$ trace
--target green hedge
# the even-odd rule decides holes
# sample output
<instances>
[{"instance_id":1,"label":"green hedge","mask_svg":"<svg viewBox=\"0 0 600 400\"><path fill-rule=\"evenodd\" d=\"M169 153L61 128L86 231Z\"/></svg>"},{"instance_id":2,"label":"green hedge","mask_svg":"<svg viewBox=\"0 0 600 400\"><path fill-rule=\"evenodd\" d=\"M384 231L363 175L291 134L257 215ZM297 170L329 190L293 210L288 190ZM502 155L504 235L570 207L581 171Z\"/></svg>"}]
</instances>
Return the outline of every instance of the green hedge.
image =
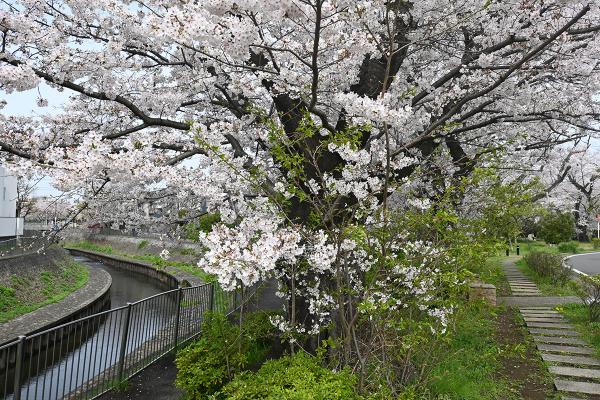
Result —
<instances>
[{"instance_id":1,"label":"green hedge","mask_svg":"<svg viewBox=\"0 0 600 400\"><path fill-rule=\"evenodd\" d=\"M568 281L571 274L571 270L563 265L562 256L558 254L552 254L544 252L531 252L523 258L530 268L540 276L549 278L555 284L564 283Z\"/></svg>"},{"instance_id":2,"label":"green hedge","mask_svg":"<svg viewBox=\"0 0 600 400\"><path fill-rule=\"evenodd\" d=\"M207 313L202 324L202 335L200 339L182 350L177 354L176 363L178 370L176 381L176 385L184 389L189 400L201 400L211 398L228 382L238 373L247 367L263 361L269 350L274 328L268 319L268 314L262 313L248 314L241 330L238 325L231 324L224 315L216 313Z\"/></svg>"},{"instance_id":3,"label":"green hedge","mask_svg":"<svg viewBox=\"0 0 600 400\"><path fill-rule=\"evenodd\" d=\"M221 393L227 400L256 400L260 399L273 400L283 399L288 400L357 400L363 398L354 391L357 380L350 370L333 371L323 366L318 358L300 352L293 356L285 356L279 359L268 361L256 372L243 372L223 388Z\"/></svg>"},{"instance_id":4,"label":"green hedge","mask_svg":"<svg viewBox=\"0 0 600 400\"><path fill-rule=\"evenodd\" d=\"M572 242L563 242L558 244L558 250L562 253L569 253L574 254L578 252L578 248L577 243L570 241Z\"/></svg>"}]
</instances>

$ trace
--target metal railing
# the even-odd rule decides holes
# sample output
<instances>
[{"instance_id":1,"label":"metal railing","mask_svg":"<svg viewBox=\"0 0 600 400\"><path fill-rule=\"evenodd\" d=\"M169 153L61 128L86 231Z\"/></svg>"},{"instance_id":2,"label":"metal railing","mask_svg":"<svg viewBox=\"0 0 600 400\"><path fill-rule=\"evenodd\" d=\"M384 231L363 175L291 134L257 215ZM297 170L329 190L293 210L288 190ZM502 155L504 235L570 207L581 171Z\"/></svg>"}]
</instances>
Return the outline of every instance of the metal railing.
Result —
<instances>
[{"instance_id":1,"label":"metal railing","mask_svg":"<svg viewBox=\"0 0 600 400\"><path fill-rule=\"evenodd\" d=\"M36 250L49 242L46 238L38 236L21 236L17 238L6 239L0 240L0 257L5 257L22 254L31 251Z\"/></svg>"},{"instance_id":2,"label":"metal railing","mask_svg":"<svg viewBox=\"0 0 600 400\"><path fill-rule=\"evenodd\" d=\"M117 308L89 316L28 336L21 336L17 341L0 346L0 395L6 400L92 399L109 390L120 382L131 377L162 356L200 334L200 327L206 311L212 310L229 314L238 307L236 292L224 293L215 282L199 286L175 289Z\"/></svg>"}]
</instances>

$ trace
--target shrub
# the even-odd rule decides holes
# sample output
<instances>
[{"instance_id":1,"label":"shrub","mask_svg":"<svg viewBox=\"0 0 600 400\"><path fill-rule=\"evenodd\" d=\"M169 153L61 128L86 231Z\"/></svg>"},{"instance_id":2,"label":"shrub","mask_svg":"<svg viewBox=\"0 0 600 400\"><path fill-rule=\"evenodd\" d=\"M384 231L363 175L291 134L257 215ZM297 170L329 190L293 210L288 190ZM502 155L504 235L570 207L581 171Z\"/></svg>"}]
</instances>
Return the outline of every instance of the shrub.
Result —
<instances>
[{"instance_id":1,"label":"shrub","mask_svg":"<svg viewBox=\"0 0 600 400\"><path fill-rule=\"evenodd\" d=\"M216 213L208 213L199 217L197 221L188 223L184 226L185 236L188 240L199 241L199 232L205 232L207 233L213 230L212 229L213 225L221 221L220 214Z\"/></svg>"},{"instance_id":2,"label":"shrub","mask_svg":"<svg viewBox=\"0 0 600 400\"><path fill-rule=\"evenodd\" d=\"M238 375L222 389L222 394L229 400L275 399L298 400L305 399L350 400L363 398L355 392L356 377L348 369L336 372L322 366L321 361L317 358L301 352L293 356L285 356L279 359L268 361L256 372L244 372Z\"/></svg>"},{"instance_id":3,"label":"shrub","mask_svg":"<svg viewBox=\"0 0 600 400\"><path fill-rule=\"evenodd\" d=\"M556 244L563 242L570 241L575 234L575 224L573 216L569 213L562 213L556 212L547 214L542 220L540 224L540 229L539 236L543 238L547 243Z\"/></svg>"},{"instance_id":4,"label":"shrub","mask_svg":"<svg viewBox=\"0 0 600 400\"><path fill-rule=\"evenodd\" d=\"M563 264L562 256L556 254L552 254L544 252L532 252L523 258L528 266L540 276L550 278L553 284L562 283L567 282L571 274L571 270Z\"/></svg>"},{"instance_id":5,"label":"shrub","mask_svg":"<svg viewBox=\"0 0 600 400\"><path fill-rule=\"evenodd\" d=\"M0 286L0 312L4 312L8 311L16 305L17 301L15 294L16 294L15 289L8 287Z\"/></svg>"},{"instance_id":6,"label":"shrub","mask_svg":"<svg viewBox=\"0 0 600 400\"><path fill-rule=\"evenodd\" d=\"M580 277L580 296L587 308L590 321L596 322L600 320L600 276L596 275L594 276L584 276Z\"/></svg>"},{"instance_id":7,"label":"shrub","mask_svg":"<svg viewBox=\"0 0 600 400\"><path fill-rule=\"evenodd\" d=\"M137 248L140 250L146 248L149 243L149 241L147 240L143 240L138 244Z\"/></svg>"},{"instance_id":8,"label":"shrub","mask_svg":"<svg viewBox=\"0 0 600 400\"><path fill-rule=\"evenodd\" d=\"M215 393L237 373L241 371L247 366L263 360L268 350L268 341L274 329L271 323L268 328L264 321L268 322L268 315L249 314L243 326L243 335L240 334L239 326L230 323L224 315L215 313L207 313L202 326L202 335L200 339L184 349L177 354L176 363L178 369L176 384L185 390L189 399L207 399Z\"/></svg>"},{"instance_id":9,"label":"shrub","mask_svg":"<svg viewBox=\"0 0 600 400\"><path fill-rule=\"evenodd\" d=\"M573 253L573 254L577 253L578 249L577 243L571 241L569 242L563 242L558 244L558 250L563 253Z\"/></svg>"},{"instance_id":10,"label":"shrub","mask_svg":"<svg viewBox=\"0 0 600 400\"><path fill-rule=\"evenodd\" d=\"M600 249L600 238L592 238L591 240L593 248L596 249Z\"/></svg>"}]
</instances>

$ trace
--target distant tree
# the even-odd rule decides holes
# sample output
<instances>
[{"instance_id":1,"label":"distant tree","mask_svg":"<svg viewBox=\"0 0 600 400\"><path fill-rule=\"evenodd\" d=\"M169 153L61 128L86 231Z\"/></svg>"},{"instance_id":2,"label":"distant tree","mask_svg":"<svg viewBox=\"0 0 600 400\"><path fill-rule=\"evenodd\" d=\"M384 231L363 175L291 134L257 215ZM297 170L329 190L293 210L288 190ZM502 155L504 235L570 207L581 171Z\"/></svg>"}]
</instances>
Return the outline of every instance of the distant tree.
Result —
<instances>
[{"instance_id":1,"label":"distant tree","mask_svg":"<svg viewBox=\"0 0 600 400\"><path fill-rule=\"evenodd\" d=\"M540 230L539 235L548 243L555 244L571 240L575 234L575 223L573 215L567 212L550 212L544 216L540 225Z\"/></svg>"},{"instance_id":2,"label":"distant tree","mask_svg":"<svg viewBox=\"0 0 600 400\"><path fill-rule=\"evenodd\" d=\"M35 187L39 180L33 180L25 178L19 178L17 182L16 216L18 217L25 218L36 210L36 203L32 196Z\"/></svg>"}]
</instances>

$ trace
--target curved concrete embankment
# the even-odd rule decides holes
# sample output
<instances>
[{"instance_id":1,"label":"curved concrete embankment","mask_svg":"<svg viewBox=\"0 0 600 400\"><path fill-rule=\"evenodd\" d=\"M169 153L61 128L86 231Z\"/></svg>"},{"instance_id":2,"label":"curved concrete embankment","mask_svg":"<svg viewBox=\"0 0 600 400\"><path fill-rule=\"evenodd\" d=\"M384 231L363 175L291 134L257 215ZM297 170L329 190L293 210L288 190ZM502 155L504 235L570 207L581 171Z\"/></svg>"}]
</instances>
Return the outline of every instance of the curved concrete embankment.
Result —
<instances>
[{"instance_id":1,"label":"curved concrete embankment","mask_svg":"<svg viewBox=\"0 0 600 400\"><path fill-rule=\"evenodd\" d=\"M43 307L13 319L0 325L0 344L11 341L22 335L29 335L52 327L73 320L98 312L105 308L110 300L109 293L112 281L110 274L104 270L92 268L88 268L89 274L88 282L81 288L70 294L61 301ZM10 258L13 262L18 260L15 258Z\"/></svg>"},{"instance_id":2,"label":"curved concrete embankment","mask_svg":"<svg viewBox=\"0 0 600 400\"><path fill-rule=\"evenodd\" d=\"M80 255L105 263L105 264L135 272L158 280L166 284L172 289L174 289L180 286L184 287L197 286L205 283L202 279L196 276L177 269L172 267L168 267L160 269L148 262L140 261L117 255L110 255L93 251L66 247L65 249L75 255Z\"/></svg>"}]
</instances>

